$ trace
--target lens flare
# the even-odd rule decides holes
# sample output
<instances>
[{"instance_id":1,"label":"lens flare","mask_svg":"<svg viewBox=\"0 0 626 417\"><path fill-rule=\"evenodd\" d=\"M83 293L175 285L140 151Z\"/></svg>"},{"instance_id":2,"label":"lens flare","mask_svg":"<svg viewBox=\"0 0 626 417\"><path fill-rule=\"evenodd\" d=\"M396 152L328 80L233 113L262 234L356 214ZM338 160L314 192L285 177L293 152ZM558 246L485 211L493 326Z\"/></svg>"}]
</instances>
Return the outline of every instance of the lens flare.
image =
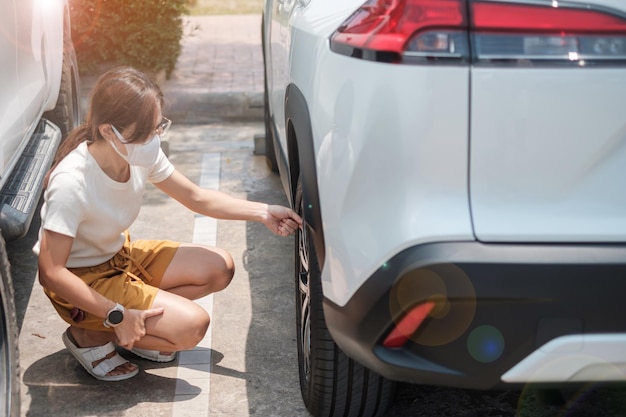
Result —
<instances>
[{"instance_id":1,"label":"lens flare","mask_svg":"<svg viewBox=\"0 0 626 417\"><path fill-rule=\"evenodd\" d=\"M474 287L465 273L459 266L452 264L437 264L408 271L402 276L393 287L390 294L390 310L392 317L401 318L417 304L427 301L433 301L435 305L424 323L411 338L414 343L426 346L439 346L447 344L457 339L468 329L475 315L476 303L476 297Z\"/></svg>"},{"instance_id":2,"label":"lens flare","mask_svg":"<svg viewBox=\"0 0 626 417\"><path fill-rule=\"evenodd\" d=\"M482 325L472 330L467 341L467 347L470 354L475 360L484 363L492 362L498 359L502 354L504 350L504 338L501 332L495 327L488 325Z\"/></svg>"}]
</instances>

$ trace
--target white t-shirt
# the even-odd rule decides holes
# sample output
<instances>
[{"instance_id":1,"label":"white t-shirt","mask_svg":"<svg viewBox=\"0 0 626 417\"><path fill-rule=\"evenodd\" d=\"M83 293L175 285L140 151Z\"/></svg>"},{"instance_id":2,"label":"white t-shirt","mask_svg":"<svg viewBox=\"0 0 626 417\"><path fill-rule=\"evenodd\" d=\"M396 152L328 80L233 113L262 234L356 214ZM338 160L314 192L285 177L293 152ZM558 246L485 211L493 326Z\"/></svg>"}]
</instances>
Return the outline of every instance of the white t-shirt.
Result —
<instances>
[{"instance_id":1,"label":"white t-shirt","mask_svg":"<svg viewBox=\"0 0 626 417\"><path fill-rule=\"evenodd\" d=\"M75 238L66 267L94 266L109 260L122 248L125 238L124 233L137 218L147 182L158 183L168 178L174 172L174 168L161 149L156 163L150 167L130 166L130 180L124 183L114 181L103 171L88 150L87 143L83 142L63 159L50 176L48 185L44 193L44 201L41 211L42 222L40 233L45 229ZM39 255L39 241L32 250Z\"/></svg>"}]
</instances>

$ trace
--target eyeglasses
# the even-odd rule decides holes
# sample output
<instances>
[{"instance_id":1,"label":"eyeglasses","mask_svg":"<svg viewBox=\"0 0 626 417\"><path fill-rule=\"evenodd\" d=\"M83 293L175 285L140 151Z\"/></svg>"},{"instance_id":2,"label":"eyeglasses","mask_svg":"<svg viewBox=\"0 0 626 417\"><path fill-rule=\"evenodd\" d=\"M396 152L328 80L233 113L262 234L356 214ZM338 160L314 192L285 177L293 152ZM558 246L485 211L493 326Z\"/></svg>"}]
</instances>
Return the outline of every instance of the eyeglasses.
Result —
<instances>
[{"instance_id":1,"label":"eyeglasses","mask_svg":"<svg viewBox=\"0 0 626 417\"><path fill-rule=\"evenodd\" d=\"M160 136L161 137L166 135L168 130L172 123L173 122L169 119L163 117L161 121L157 126L155 129L155 134ZM130 143L125 139L124 139L117 128L111 124L111 126L114 130L118 137L122 143Z\"/></svg>"},{"instance_id":2,"label":"eyeglasses","mask_svg":"<svg viewBox=\"0 0 626 417\"><path fill-rule=\"evenodd\" d=\"M156 134L160 136L164 136L166 135L168 130L172 123L172 121L164 117L163 117L161 121L155 130Z\"/></svg>"}]
</instances>

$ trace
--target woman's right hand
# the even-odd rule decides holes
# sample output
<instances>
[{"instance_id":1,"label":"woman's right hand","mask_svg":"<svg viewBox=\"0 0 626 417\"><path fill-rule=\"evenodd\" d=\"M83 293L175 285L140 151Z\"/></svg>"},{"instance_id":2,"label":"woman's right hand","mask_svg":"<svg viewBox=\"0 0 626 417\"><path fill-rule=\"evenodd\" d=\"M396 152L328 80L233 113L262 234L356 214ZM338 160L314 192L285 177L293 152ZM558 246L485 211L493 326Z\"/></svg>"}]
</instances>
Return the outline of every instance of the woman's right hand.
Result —
<instances>
[{"instance_id":1,"label":"woman's right hand","mask_svg":"<svg viewBox=\"0 0 626 417\"><path fill-rule=\"evenodd\" d=\"M124 313L124 318L120 324L114 328L117 340L117 344L122 347L129 350L133 348L134 344L143 338L146 334L145 323L146 319L163 314L165 308L161 307L161 308L146 310L126 309Z\"/></svg>"}]
</instances>

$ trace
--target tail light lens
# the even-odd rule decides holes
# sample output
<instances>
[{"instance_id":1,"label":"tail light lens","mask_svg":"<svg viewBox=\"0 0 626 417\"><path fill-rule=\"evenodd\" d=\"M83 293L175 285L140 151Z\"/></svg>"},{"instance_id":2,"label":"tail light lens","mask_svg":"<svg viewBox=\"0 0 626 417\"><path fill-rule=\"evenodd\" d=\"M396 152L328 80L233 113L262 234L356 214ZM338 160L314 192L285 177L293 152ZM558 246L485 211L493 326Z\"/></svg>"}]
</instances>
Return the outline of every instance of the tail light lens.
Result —
<instances>
[{"instance_id":1,"label":"tail light lens","mask_svg":"<svg viewBox=\"0 0 626 417\"><path fill-rule=\"evenodd\" d=\"M606 9L578 8L563 6L555 0L549 5L494 2L487 0L368 0L332 34L330 44L332 50L351 57L385 62L406 63L440 60L463 62L469 59L479 62L531 62L544 61L584 64L590 63L626 61L626 19L623 14Z\"/></svg>"},{"instance_id":2,"label":"tail light lens","mask_svg":"<svg viewBox=\"0 0 626 417\"><path fill-rule=\"evenodd\" d=\"M406 57L415 57L462 58L467 56L469 50L467 41L465 7L461 0L369 0L340 26L331 38L331 50L354 57L389 62L401 62Z\"/></svg>"},{"instance_id":3,"label":"tail light lens","mask_svg":"<svg viewBox=\"0 0 626 417\"><path fill-rule=\"evenodd\" d=\"M484 61L512 61L528 60L537 61L544 60L567 62L574 61L580 64L592 61L626 60L626 19L604 11L561 7L554 1L554 7L516 4L481 2L471 2L472 14L471 30L474 34L473 43L477 59Z\"/></svg>"}]
</instances>

